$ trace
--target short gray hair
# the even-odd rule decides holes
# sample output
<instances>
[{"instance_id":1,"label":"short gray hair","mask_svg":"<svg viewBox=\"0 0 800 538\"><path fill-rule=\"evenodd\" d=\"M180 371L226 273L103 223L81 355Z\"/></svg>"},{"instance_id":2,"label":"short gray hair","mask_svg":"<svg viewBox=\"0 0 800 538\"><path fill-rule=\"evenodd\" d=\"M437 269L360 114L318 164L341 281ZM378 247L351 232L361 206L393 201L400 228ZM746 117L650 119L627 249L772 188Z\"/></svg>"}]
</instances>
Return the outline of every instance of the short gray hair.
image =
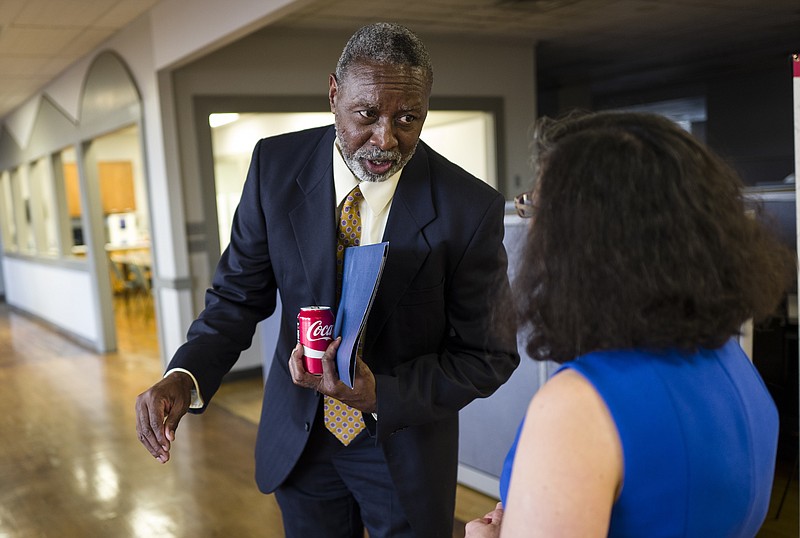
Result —
<instances>
[{"instance_id":1,"label":"short gray hair","mask_svg":"<svg viewBox=\"0 0 800 538\"><path fill-rule=\"evenodd\" d=\"M346 44L338 61L335 73L337 80L342 81L345 77L349 68L356 63L367 61L391 65L402 65L417 68L422 68L426 73L429 85L433 84L433 71L429 55L422 41L410 30L402 25L381 22L365 26L356 31Z\"/></svg>"}]
</instances>

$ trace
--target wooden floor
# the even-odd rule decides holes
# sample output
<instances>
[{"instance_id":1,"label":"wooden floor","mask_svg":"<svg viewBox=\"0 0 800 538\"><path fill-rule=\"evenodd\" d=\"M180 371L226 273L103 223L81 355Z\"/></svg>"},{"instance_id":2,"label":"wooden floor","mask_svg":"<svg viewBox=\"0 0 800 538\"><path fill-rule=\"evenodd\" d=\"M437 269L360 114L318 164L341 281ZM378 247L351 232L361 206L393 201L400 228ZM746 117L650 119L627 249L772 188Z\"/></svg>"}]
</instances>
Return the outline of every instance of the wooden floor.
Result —
<instances>
[{"instance_id":1,"label":"wooden floor","mask_svg":"<svg viewBox=\"0 0 800 538\"><path fill-rule=\"evenodd\" d=\"M180 424L171 462L161 466L140 445L135 434L134 398L162 375L152 313L141 309L117 309L119 352L97 355L0 302L0 466L0 538L105 537L282 537L281 517L273 496L259 493L254 482L253 451L261 389L261 379L243 379L225 383L203 417L188 416ZM773 518L793 461L787 454L780 462L770 514L758 537L775 538L798 537L798 505L796 473L779 519ZM459 486L454 537L463 537L463 521L478 517L493 508L496 500Z\"/></svg>"},{"instance_id":2,"label":"wooden floor","mask_svg":"<svg viewBox=\"0 0 800 538\"><path fill-rule=\"evenodd\" d=\"M134 409L135 396L162 375L154 334L144 318L121 320L120 329L137 330L120 336L121 352L104 355L92 353L21 315L10 313L5 305L0 305L0 478L0 537L219 537L282 536L280 516L273 498L258 493L253 480L254 424L215 405L202 418L190 417L179 428L172 461L165 465L158 464L140 445L135 434Z\"/></svg>"}]
</instances>

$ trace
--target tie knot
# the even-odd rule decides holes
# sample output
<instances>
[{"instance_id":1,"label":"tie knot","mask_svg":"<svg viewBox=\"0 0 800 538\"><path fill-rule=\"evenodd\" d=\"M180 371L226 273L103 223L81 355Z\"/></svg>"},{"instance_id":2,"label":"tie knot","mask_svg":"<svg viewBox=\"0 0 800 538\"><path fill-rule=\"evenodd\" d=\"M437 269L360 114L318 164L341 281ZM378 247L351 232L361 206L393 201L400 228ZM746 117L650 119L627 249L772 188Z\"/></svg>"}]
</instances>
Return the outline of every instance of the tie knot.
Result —
<instances>
[{"instance_id":1,"label":"tie knot","mask_svg":"<svg viewBox=\"0 0 800 538\"><path fill-rule=\"evenodd\" d=\"M360 215L359 206L362 199L363 201L363 196L358 185L352 190L350 191L346 197L342 206L342 218L348 221L351 221L355 219L360 219ZM346 223L342 221L342 225L346 225Z\"/></svg>"},{"instance_id":2,"label":"tie knot","mask_svg":"<svg viewBox=\"0 0 800 538\"><path fill-rule=\"evenodd\" d=\"M358 202L363 199L363 195L360 189L360 185L355 186L348 194L345 200L345 205L351 205Z\"/></svg>"}]
</instances>

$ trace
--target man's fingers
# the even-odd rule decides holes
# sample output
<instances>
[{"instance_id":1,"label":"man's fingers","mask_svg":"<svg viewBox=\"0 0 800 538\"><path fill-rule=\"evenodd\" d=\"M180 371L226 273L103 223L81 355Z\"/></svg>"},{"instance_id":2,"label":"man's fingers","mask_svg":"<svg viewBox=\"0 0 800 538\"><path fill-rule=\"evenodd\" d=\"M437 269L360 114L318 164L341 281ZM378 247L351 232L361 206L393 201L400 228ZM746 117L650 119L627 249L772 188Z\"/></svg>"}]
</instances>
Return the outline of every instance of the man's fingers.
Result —
<instances>
[{"instance_id":1,"label":"man's fingers","mask_svg":"<svg viewBox=\"0 0 800 538\"><path fill-rule=\"evenodd\" d=\"M369 367L363 360L363 359L359 357L356 364L355 385L354 387L359 389L364 388L367 390L373 390L375 382L374 379L374 375Z\"/></svg>"},{"instance_id":2,"label":"man's fingers","mask_svg":"<svg viewBox=\"0 0 800 538\"><path fill-rule=\"evenodd\" d=\"M293 374L300 371L303 367L302 360L303 350L302 345L298 343L294 348L290 354L289 363L290 368Z\"/></svg>"},{"instance_id":3,"label":"man's fingers","mask_svg":"<svg viewBox=\"0 0 800 538\"><path fill-rule=\"evenodd\" d=\"M143 446L155 457L163 462L168 460L169 443L162 433L163 423L163 414L158 411L158 407L154 407L146 401L146 397L143 395L137 399L137 429L138 437Z\"/></svg>"},{"instance_id":4,"label":"man's fingers","mask_svg":"<svg viewBox=\"0 0 800 538\"><path fill-rule=\"evenodd\" d=\"M327 386L335 386L339 379L336 358L336 354L341 342L341 337L337 337L329 345L322 357L323 381Z\"/></svg>"},{"instance_id":5,"label":"man's fingers","mask_svg":"<svg viewBox=\"0 0 800 538\"><path fill-rule=\"evenodd\" d=\"M307 372L303 363L303 349L301 345L297 344L290 355L288 366L294 383L299 386L317 390L323 394L327 394L334 389L339 382L335 361L336 353L341 339L337 338L329 345L322 358L323 375L319 375L311 374Z\"/></svg>"},{"instance_id":6,"label":"man's fingers","mask_svg":"<svg viewBox=\"0 0 800 538\"><path fill-rule=\"evenodd\" d=\"M167 442L167 451L169 448L169 443L174 441L177 428L182 417L186 410L176 408L178 407L173 405L173 407L165 418L163 424L164 436Z\"/></svg>"},{"instance_id":7,"label":"man's fingers","mask_svg":"<svg viewBox=\"0 0 800 538\"><path fill-rule=\"evenodd\" d=\"M294 383L300 386L309 387L307 376L308 376L302 361L303 351L302 346L298 343L291 352L288 364L291 375Z\"/></svg>"},{"instance_id":8,"label":"man's fingers","mask_svg":"<svg viewBox=\"0 0 800 538\"><path fill-rule=\"evenodd\" d=\"M162 449L159 444L153 431L147 427L142 428L137 428L138 432L138 437L143 446L155 457L157 457Z\"/></svg>"},{"instance_id":9,"label":"man's fingers","mask_svg":"<svg viewBox=\"0 0 800 538\"><path fill-rule=\"evenodd\" d=\"M137 421L136 425L139 439L145 448L160 462L165 463L169 460L171 444L175 437L175 431L181 418L188 411L191 389L191 379L177 373L166 376L152 387L137 397L136 405Z\"/></svg>"}]
</instances>

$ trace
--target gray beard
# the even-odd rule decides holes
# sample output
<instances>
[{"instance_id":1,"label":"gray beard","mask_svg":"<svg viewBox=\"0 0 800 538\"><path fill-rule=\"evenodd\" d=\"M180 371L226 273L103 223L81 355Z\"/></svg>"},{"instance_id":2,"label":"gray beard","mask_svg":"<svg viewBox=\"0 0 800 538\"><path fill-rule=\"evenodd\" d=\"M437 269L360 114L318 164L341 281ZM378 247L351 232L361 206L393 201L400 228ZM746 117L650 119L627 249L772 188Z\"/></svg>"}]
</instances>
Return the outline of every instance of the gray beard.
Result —
<instances>
[{"instance_id":1,"label":"gray beard","mask_svg":"<svg viewBox=\"0 0 800 538\"><path fill-rule=\"evenodd\" d=\"M336 142L343 159L350 170L359 180L367 182L382 182L387 180L401 170L413 156L416 150L416 144L407 157L403 158L399 151L384 151L377 149L368 150L360 147L355 153L349 154L343 149L344 147L337 134ZM383 174L373 174L363 166L362 159L377 160L391 160L395 162L388 171Z\"/></svg>"}]
</instances>

